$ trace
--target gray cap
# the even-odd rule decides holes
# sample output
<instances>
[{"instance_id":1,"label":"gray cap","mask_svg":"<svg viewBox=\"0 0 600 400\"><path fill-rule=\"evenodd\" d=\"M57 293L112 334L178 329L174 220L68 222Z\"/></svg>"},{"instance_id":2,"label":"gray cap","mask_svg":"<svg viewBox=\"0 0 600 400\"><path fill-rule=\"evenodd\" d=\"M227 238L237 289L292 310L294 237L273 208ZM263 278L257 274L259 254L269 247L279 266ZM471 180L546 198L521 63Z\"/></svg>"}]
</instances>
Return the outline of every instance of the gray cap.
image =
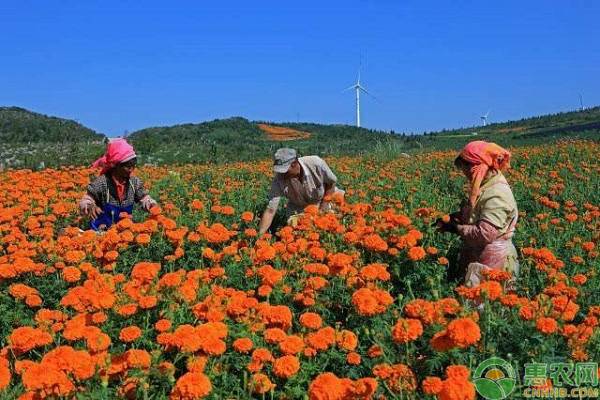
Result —
<instances>
[{"instance_id":1,"label":"gray cap","mask_svg":"<svg viewBox=\"0 0 600 400\"><path fill-rule=\"evenodd\" d=\"M297 159L297 154L296 150L289 148L281 148L276 151L274 158L274 164L273 168L276 173L286 173L293 162L293 161Z\"/></svg>"}]
</instances>

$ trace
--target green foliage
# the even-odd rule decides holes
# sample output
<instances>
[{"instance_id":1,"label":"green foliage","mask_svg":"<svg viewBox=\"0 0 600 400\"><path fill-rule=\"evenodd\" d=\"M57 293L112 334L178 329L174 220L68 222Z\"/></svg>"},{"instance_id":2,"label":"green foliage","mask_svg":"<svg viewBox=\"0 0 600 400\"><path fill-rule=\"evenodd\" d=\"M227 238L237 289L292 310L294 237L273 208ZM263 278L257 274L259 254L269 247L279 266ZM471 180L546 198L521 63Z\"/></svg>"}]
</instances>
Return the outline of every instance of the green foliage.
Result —
<instances>
[{"instance_id":1,"label":"green foliage","mask_svg":"<svg viewBox=\"0 0 600 400\"><path fill-rule=\"evenodd\" d=\"M413 154L439 150L459 149L471 140L485 140L495 142L506 147L541 144L566 138L600 140L600 106L582 111L555 114L467 129L459 129L421 135L411 135L380 131L339 124L329 125L309 123L276 123L275 125L310 133L310 137L286 141L274 141L258 128L258 122L237 117L192 124L147 128L133 133L127 138L134 144L142 164L162 165L167 164L207 163L218 164L266 159L270 158L277 148L286 146L295 148L303 155L315 154L322 156L345 155L358 155L367 156L375 161L384 161ZM69 165L88 165L103 153L102 136L72 121L37 114L20 108L0 108L0 168L12 167L36 169Z\"/></svg>"},{"instance_id":2,"label":"green foliage","mask_svg":"<svg viewBox=\"0 0 600 400\"><path fill-rule=\"evenodd\" d=\"M5 143L9 142L14 143L44 142L48 143L61 142L71 142L102 141L104 136L74 121L61 118L53 117L29 111L25 109L17 107L0 107L0 140Z\"/></svg>"}]
</instances>

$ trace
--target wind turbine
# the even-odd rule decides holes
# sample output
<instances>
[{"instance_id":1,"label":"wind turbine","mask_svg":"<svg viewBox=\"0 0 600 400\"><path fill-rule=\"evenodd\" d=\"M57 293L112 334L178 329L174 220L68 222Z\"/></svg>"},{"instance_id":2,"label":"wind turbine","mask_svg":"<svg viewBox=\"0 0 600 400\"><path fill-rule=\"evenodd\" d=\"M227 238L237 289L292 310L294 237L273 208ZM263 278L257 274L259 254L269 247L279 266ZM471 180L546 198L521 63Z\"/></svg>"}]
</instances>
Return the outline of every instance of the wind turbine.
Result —
<instances>
[{"instance_id":1,"label":"wind turbine","mask_svg":"<svg viewBox=\"0 0 600 400\"><path fill-rule=\"evenodd\" d=\"M582 94L579 94L580 106L580 111L584 111L585 109L583 103L583 99Z\"/></svg>"},{"instance_id":2,"label":"wind turbine","mask_svg":"<svg viewBox=\"0 0 600 400\"><path fill-rule=\"evenodd\" d=\"M487 126L487 119L491 110L488 110L486 114L482 116L480 116L480 117L483 122L483 126Z\"/></svg>"},{"instance_id":3,"label":"wind turbine","mask_svg":"<svg viewBox=\"0 0 600 400\"><path fill-rule=\"evenodd\" d=\"M345 91L349 90L354 89L356 94L356 126L360 128L360 93L361 91L370 96L374 99L377 99L367 91L360 83L360 68L359 66L357 82L353 85L343 90Z\"/></svg>"}]
</instances>

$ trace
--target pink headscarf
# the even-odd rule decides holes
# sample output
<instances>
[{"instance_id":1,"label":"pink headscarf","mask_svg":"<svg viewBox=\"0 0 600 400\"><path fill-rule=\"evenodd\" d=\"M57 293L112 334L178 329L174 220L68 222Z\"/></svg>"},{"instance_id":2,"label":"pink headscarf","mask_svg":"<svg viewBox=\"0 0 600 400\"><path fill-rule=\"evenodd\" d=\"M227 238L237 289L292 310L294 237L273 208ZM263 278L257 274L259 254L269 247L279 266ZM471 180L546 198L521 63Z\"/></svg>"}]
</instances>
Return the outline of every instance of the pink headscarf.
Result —
<instances>
[{"instance_id":1,"label":"pink headscarf","mask_svg":"<svg viewBox=\"0 0 600 400\"><path fill-rule=\"evenodd\" d=\"M483 141L474 141L467 144L458 156L473 165L471 169L472 176L471 189L469 200L472 207L474 206L480 191L481 184L486 175L489 170L494 170L498 171L510 167L510 163L511 153L497 144Z\"/></svg>"},{"instance_id":2,"label":"pink headscarf","mask_svg":"<svg viewBox=\"0 0 600 400\"><path fill-rule=\"evenodd\" d=\"M128 161L136 157L133 147L124 139L120 138L112 140L108 143L105 154L94 162L91 166L101 168L101 175L106 173L120 163Z\"/></svg>"}]
</instances>

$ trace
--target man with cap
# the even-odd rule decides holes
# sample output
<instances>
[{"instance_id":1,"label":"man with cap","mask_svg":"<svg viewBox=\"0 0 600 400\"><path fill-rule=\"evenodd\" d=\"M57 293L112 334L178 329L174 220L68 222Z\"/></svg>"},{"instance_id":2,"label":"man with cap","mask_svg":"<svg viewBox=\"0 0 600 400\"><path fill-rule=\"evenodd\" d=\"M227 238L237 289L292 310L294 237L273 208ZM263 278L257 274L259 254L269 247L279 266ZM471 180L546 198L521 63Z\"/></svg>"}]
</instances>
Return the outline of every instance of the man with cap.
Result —
<instances>
[{"instance_id":1,"label":"man with cap","mask_svg":"<svg viewBox=\"0 0 600 400\"><path fill-rule=\"evenodd\" d=\"M264 234L271 225L277 210L281 197L288 198L286 217L289 224L289 218L296 214L302 213L307 205L319 205L321 210L329 212L330 206L329 202L323 200L325 196L344 192L336 187L337 178L324 160L317 156L308 156L298 157L296 150L289 148L281 148L276 151L274 158L274 174L268 198L269 202L261 219L259 227L259 235Z\"/></svg>"}]
</instances>

